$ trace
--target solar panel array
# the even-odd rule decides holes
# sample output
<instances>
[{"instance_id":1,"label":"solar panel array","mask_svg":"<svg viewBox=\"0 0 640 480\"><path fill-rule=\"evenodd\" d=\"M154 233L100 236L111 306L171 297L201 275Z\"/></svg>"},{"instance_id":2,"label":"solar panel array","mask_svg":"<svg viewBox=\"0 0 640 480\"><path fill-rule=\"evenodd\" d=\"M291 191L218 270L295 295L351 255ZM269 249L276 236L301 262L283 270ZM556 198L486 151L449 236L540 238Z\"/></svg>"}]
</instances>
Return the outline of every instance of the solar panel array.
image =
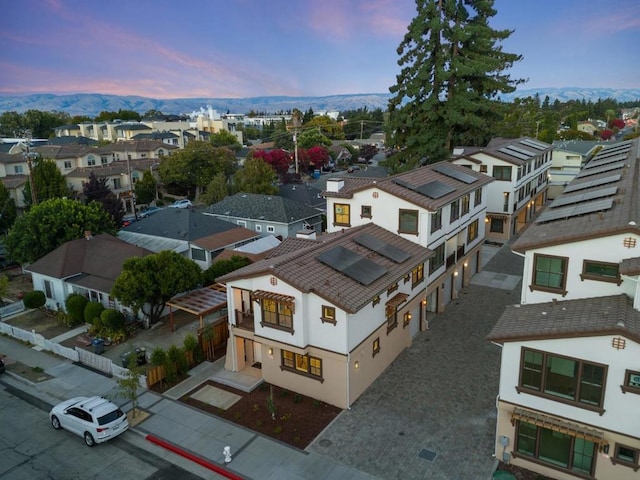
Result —
<instances>
[{"instance_id":1,"label":"solar panel array","mask_svg":"<svg viewBox=\"0 0 640 480\"><path fill-rule=\"evenodd\" d=\"M369 234L364 233L354 238L354 242L367 248L397 263L401 263L410 258L410 254L403 250L379 239Z\"/></svg>"},{"instance_id":2,"label":"solar panel array","mask_svg":"<svg viewBox=\"0 0 640 480\"><path fill-rule=\"evenodd\" d=\"M455 188L438 181L433 181L423 185L417 186L412 185L405 181L400 179L395 179L394 183L416 192L422 195L433 199L437 199L455 191Z\"/></svg>"},{"instance_id":3,"label":"solar panel array","mask_svg":"<svg viewBox=\"0 0 640 480\"><path fill-rule=\"evenodd\" d=\"M629 151L629 147L626 147L621 149L607 150L601 150L597 155L596 154L592 160L597 160L614 156L620 155L627 156Z\"/></svg>"},{"instance_id":4,"label":"solar panel array","mask_svg":"<svg viewBox=\"0 0 640 480\"><path fill-rule=\"evenodd\" d=\"M342 246L337 246L322 253L316 257L319 261L365 286L369 285L387 273L387 269Z\"/></svg>"},{"instance_id":5,"label":"solar panel array","mask_svg":"<svg viewBox=\"0 0 640 480\"><path fill-rule=\"evenodd\" d=\"M524 139L520 140L520 143L536 149L542 151L546 150L550 147L549 146L543 143L530 139Z\"/></svg>"},{"instance_id":6,"label":"solar panel array","mask_svg":"<svg viewBox=\"0 0 640 480\"><path fill-rule=\"evenodd\" d=\"M585 167L585 169L595 168L600 166L617 162L623 160L627 158L626 153L621 155L616 155L609 158L602 158L597 157L589 162Z\"/></svg>"},{"instance_id":7,"label":"solar panel array","mask_svg":"<svg viewBox=\"0 0 640 480\"><path fill-rule=\"evenodd\" d=\"M575 178L582 178L619 169L625 167L625 162L619 162L594 168L582 170Z\"/></svg>"},{"instance_id":8,"label":"solar panel array","mask_svg":"<svg viewBox=\"0 0 640 480\"><path fill-rule=\"evenodd\" d=\"M532 157L536 156L538 154L528 150L511 145L508 145L506 148L510 149L529 156Z\"/></svg>"},{"instance_id":9,"label":"solar panel array","mask_svg":"<svg viewBox=\"0 0 640 480\"><path fill-rule=\"evenodd\" d=\"M505 147L503 147L498 149L498 151L522 160L528 160L530 157L521 153L514 151L511 150Z\"/></svg>"},{"instance_id":10,"label":"solar panel array","mask_svg":"<svg viewBox=\"0 0 640 480\"><path fill-rule=\"evenodd\" d=\"M476 182L477 178L469 174L460 171L451 165L446 163L436 165L431 169L446 176L464 182L462 183L470 184Z\"/></svg>"},{"instance_id":11,"label":"solar panel array","mask_svg":"<svg viewBox=\"0 0 640 480\"><path fill-rule=\"evenodd\" d=\"M549 209L540 214L535 223L540 223L574 217L606 210L610 209L613 205L614 199L609 198L607 199L583 203L560 208Z\"/></svg>"},{"instance_id":12,"label":"solar panel array","mask_svg":"<svg viewBox=\"0 0 640 480\"><path fill-rule=\"evenodd\" d=\"M573 183L564 189L564 193L568 193L598 186L604 185L615 182L619 181L621 177L621 173L616 175L614 175L593 180L579 183Z\"/></svg>"},{"instance_id":13,"label":"solar panel array","mask_svg":"<svg viewBox=\"0 0 640 480\"><path fill-rule=\"evenodd\" d=\"M587 192L571 195L567 195L559 197L550 204L549 208L555 208L567 205L579 203L590 200L611 196L616 194L618 187L614 186L615 187L607 187Z\"/></svg>"}]
</instances>

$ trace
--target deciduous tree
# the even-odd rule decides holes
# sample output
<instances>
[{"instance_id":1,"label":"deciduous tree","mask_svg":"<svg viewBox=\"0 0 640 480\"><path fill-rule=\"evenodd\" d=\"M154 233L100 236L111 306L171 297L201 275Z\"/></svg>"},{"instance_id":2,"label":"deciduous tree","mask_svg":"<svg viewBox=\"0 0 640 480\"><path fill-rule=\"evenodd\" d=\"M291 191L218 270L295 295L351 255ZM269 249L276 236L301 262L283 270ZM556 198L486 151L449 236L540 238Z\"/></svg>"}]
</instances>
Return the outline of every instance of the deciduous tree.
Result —
<instances>
[{"instance_id":1,"label":"deciduous tree","mask_svg":"<svg viewBox=\"0 0 640 480\"><path fill-rule=\"evenodd\" d=\"M155 254L142 257L131 257L124 262L122 271L114 283L111 294L123 304L131 308L135 311L140 311L149 318L150 323L155 323L159 320L168 300L180 293L194 289L201 284L202 272L199 266L191 260L173 251L162 251Z\"/></svg>"},{"instance_id":2,"label":"deciduous tree","mask_svg":"<svg viewBox=\"0 0 640 480\"><path fill-rule=\"evenodd\" d=\"M11 258L20 263L31 263L52 251L67 241L83 238L85 231L90 231L94 234L103 233L115 234L115 229L112 218L104 209L100 203L92 202L86 205L77 200L58 198L47 200L32 207L24 214L17 218L4 241Z\"/></svg>"},{"instance_id":3,"label":"deciduous tree","mask_svg":"<svg viewBox=\"0 0 640 480\"><path fill-rule=\"evenodd\" d=\"M211 144L215 147L225 147L235 152L241 149L242 147L237 137L232 133L226 130L220 130L219 132L211 134L210 140Z\"/></svg>"},{"instance_id":4,"label":"deciduous tree","mask_svg":"<svg viewBox=\"0 0 640 480\"><path fill-rule=\"evenodd\" d=\"M86 204L95 201L101 204L106 212L112 217L115 227L118 228L122 224L122 220L125 214L124 206L122 202L109 187L107 183L108 179L105 177L98 178L93 171L90 174L88 182L83 186L83 193Z\"/></svg>"},{"instance_id":5,"label":"deciduous tree","mask_svg":"<svg viewBox=\"0 0 640 480\"><path fill-rule=\"evenodd\" d=\"M45 159L38 157L32 162L32 171L31 176L35 192L35 197L38 203L53 198L58 198L69 197L71 194L66 181L56 164L54 160ZM33 197L31 187L31 183L27 182L23 191L25 204L29 207L32 203Z\"/></svg>"},{"instance_id":6,"label":"deciduous tree","mask_svg":"<svg viewBox=\"0 0 640 480\"><path fill-rule=\"evenodd\" d=\"M278 188L273 184L277 177L276 173L272 167L260 158L248 158L245 162L244 167L237 172L233 178L234 192L241 192L261 194L278 194Z\"/></svg>"},{"instance_id":7,"label":"deciduous tree","mask_svg":"<svg viewBox=\"0 0 640 480\"><path fill-rule=\"evenodd\" d=\"M496 13L493 0L416 0L417 12L398 48L400 72L396 78L396 84L390 88L390 132L393 136L393 143L402 149L401 156L407 169L413 167L425 156L433 163L449 156L453 145L483 144L491 136L490 123L501 115L501 105L496 99L498 94L512 92L521 80L512 80L506 72L521 56L504 52L498 43L510 37L511 30L496 30L490 27L489 21Z\"/></svg>"},{"instance_id":8,"label":"deciduous tree","mask_svg":"<svg viewBox=\"0 0 640 480\"><path fill-rule=\"evenodd\" d=\"M15 201L11 197L9 191L4 184L0 181L0 233L5 233L13 224L17 215Z\"/></svg>"}]
</instances>

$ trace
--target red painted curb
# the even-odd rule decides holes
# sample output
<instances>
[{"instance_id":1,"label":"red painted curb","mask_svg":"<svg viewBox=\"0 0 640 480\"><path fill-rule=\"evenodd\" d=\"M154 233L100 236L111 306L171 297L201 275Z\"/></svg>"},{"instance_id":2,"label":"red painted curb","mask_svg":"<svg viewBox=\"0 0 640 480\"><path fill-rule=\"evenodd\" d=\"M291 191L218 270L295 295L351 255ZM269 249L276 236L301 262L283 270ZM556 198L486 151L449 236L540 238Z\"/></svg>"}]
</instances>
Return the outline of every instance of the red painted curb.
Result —
<instances>
[{"instance_id":1,"label":"red painted curb","mask_svg":"<svg viewBox=\"0 0 640 480\"><path fill-rule=\"evenodd\" d=\"M231 480L245 480L245 479L231 472L216 464L210 462L195 455L185 451L163 440L148 434L145 439L194 462L227 478Z\"/></svg>"}]
</instances>

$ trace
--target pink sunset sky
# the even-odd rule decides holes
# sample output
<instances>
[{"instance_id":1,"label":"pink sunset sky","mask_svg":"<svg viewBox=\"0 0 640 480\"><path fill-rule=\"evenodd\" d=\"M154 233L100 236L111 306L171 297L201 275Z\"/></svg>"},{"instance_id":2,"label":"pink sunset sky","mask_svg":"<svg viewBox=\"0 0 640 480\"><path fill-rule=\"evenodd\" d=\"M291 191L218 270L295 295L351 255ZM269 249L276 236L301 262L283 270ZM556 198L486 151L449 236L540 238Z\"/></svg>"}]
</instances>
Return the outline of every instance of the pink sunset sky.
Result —
<instances>
[{"instance_id":1,"label":"pink sunset sky","mask_svg":"<svg viewBox=\"0 0 640 480\"><path fill-rule=\"evenodd\" d=\"M387 93L399 70L396 49L416 11L413 0L193 0L186 2L159 0L113 0L106 2L79 0L22 0L5 3L0 22L0 95L97 93L165 98L203 97L232 98L267 96L322 96L338 94ZM525 56L510 72L512 77L529 79L522 89L553 87L640 88L640 67L637 50L640 40L640 0L496 0L492 27L515 31L502 45L505 51Z\"/></svg>"}]
</instances>

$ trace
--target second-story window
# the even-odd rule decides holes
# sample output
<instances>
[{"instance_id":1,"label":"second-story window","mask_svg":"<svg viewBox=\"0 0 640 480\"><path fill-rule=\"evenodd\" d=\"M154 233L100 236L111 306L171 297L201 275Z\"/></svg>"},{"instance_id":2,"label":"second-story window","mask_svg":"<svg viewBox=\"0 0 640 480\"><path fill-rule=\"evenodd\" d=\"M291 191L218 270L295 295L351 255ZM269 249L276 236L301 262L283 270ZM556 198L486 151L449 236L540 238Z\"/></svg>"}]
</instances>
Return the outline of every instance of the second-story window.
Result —
<instances>
[{"instance_id":1,"label":"second-story window","mask_svg":"<svg viewBox=\"0 0 640 480\"><path fill-rule=\"evenodd\" d=\"M330 323L335 325L336 324L336 320L335 307L331 306L323 305L322 308L322 314L321 319L322 323Z\"/></svg>"},{"instance_id":2,"label":"second-story window","mask_svg":"<svg viewBox=\"0 0 640 480\"><path fill-rule=\"evenodd\" d=\"M64 168L66 169L70 169L72 168L72 164L71 161L64 161Z\"/></svg>"},{"instance_id":3,"label":"second-story window","mask_svg":"<svg viewBox=\"0 0 640 480\"><path fill-rule=\"evenodd\" d=\"M399 224L398 233L414 234L417 235L418 233L418 210L413 210L399 209Z\"/></svg>"},{"instance_id":4,"label":"second-story window","mask_svg":"<svg viewBox=\"0 0 640 480\"><path fill-rule=\"evenodd\" d=\"M334 224L337 225L350 226L350 204L340 204L336 203L334 206Z\"/></svg>"},{"instance_id":5,"label":"second-story window","mask_svg":"<svg viewBox=\"0 0 640 480\"><path fill-rule=\"evenodd\" d=\"M460 216L460 199L453 201L450 206L450 221L453 222L459 218Z\"/></svg>"},{"instance_id":6,"label":"second-story window","mask_svg":"<svg viewBox=\"0 0 640 480\"><path fill-rule=\"evenodd\" d=\"M430 260L430 267L429 272L431 274L440 267L444 264L445 252L445 244L443 243L434 249L434 254Z\"/></svg>"},{"instance_id":7,"label":"second-story window","mask_svg":"<svg viewBox=\"0 0 640 480\"><path fill-rule=\"evenodd\" d=\"M477 218L475 221L470 224L469 224L467 233L468 233L467 243L470 243L478 237L478 228L479 222Z\"/></svg>"},{"instance_id":8,"label":"second-story window","mask_svg":"<svg viewBox=\"0 0 640 480\"><path fill-rule=\"evenodd\" d=\"M470 194L466 194L468 195L463 196L461 206L462 210L461 214L464 215L468 214L470 210Z\"/></svg>"},{"instance_id":9,"label":"second-story window","mask_svg":"<svg viewBox=\"0 0 640 480\"><path fill-rule=\"evenodd\" d=\"M535 254L534 257L534 269L531 288L534 289L561 293L565 294L566 282L566 277L568 262L568 258Z\"/></svg>"},{"instance_id":10,"label":"second-story window","mask_svg":"<svg viewBox=\"0 0 640 480\"><path fill-rule=\"evenodd\" d=\"M96 160L94 156L93 155L89 155L87 158L87 162L88 166L95 166L96 164Z\"/></svg>"},{"instance_id":11,"label":"second-story window","mask_svg":"<svg viewBox=\"0 0 640 480\"><path fill-rule=\"evenodd\" d=\"M364 218L371 218L372 216L372 211L371 206L367 205L363 205L362 207L361 205L361 217Z\"/></svg>"},{"instance_id":12,"label":"second-story window","mask_svg":"<svg viewBox=\"0 0 640 480\"><path fill-rule=\"evenodd\" d=\"M23 169L22 165L15 165L14 168L14 173L17 174L21 174L23 173Z\"/></svg>"},{"instance_id":13,"label":"second-story window","mask_svg":"<svg viewBox=\"0 0 640 480\"><path fill-rule=\"evenodd\" d=\"M482 202L482 189L480 188L474 191L474 207L478 207Z\"/></svg>"},{"instance_id":14,"label":"second-story window","mask_svg":"<svg viewBox=\"0 0 640 480\"><path fill-rule=\"evenodd\" d=\"M289 330L293 330L293 325L292 318L293 314L289 305L284 303L279 302L272 299L263 298L261 302L262 310L263 323L269 326L274 326Z\"/></svg>"},{"instance_id":15,"label":"second-story window","mask_svg":"<svg viewBox=\"0 0 640 480\"><path fill-rule=\"evenodd\" d=\"M511 181L512 170L512 166L493 166L493 176L496 180L507 181Z\"/></svg>"},{"instance_id":16,"label":"second-story window","mask_svg":"<svg viewBox=\"0 0 640 480\"><path fill-rule=\"evenodd\" d=\"M121 182L120 178L114 178L113 181L113 187L116 191L117 190L121 189Z\"/></svg>"},{"instance_id":17,"label":"second-story window","mask_svg":"<svg viewBox=\"0 0 640 480\"><path fill-rule=\"evenodd\" d=\"M413 288L424 280L424 264L420 264L412 270L411 276L412 278L412 288Z\"/></svg>"},{"instance_id":18,"label":"second-story window","mask_svg":"<svg viewBox=\"0 0 640 480\"><path fill-rule=\"evenodd\" d=\"M441 229L442 227L442 209L438 209L438 210L431 214L431 233L435 232Z\"/></svg>"}]
</instances>

